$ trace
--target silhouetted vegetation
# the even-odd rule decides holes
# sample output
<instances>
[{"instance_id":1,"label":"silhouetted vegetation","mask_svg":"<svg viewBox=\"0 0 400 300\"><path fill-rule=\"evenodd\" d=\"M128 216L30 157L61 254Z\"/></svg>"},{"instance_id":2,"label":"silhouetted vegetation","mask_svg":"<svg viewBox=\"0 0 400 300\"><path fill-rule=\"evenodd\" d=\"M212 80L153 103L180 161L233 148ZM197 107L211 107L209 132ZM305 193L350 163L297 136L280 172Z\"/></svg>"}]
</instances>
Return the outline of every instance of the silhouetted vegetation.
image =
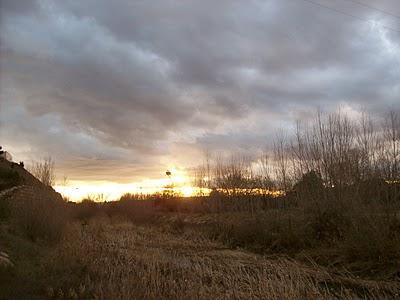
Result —
<instances>
[{"instance_id":1,"label":"silhouetted vegetation","mask_svg":"<svg viewBox=\"0 0 400 300\"><path fill-rule=\"evenodd\" d=\"M16 186L20 184L21 184L22 180L18 173L14 170L6 169L0 169L0 191Z\"/></svg>"},{"instance_id":2,"label":"silhouetted vegetation","mask_svg":"<svg viewBox=\"0 0 400 300\"><path fill-rule=\"evenodd\" d=\"M55 182L55 164L54 160L50 157L46 157L48 158L45 158L41 161L35 161L31 163L33 164L29 167L29 171L46 186L53 186Z\"/></svg>"}]
</instances>

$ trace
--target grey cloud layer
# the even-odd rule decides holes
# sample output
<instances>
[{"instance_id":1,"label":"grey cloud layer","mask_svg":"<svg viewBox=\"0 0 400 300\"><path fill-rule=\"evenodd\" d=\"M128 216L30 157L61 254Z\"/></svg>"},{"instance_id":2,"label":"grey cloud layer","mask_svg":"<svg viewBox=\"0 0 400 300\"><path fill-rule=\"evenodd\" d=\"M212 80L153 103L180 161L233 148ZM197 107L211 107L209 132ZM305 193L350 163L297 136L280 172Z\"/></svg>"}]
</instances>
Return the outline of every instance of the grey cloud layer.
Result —
<instances>
[{"instance_id":1,"label":"grey cloud layer","mask_svg":"<svg viewBox=\"0 0 400 300\"><path fill-rule=\"evenodd\" d=\"M93 177L93 169L86 165L98 165L97 160L108 161L95 169L97 174L105 178L113 166L154 175L156 164L179 160L183 151L197 153L201 148L222 149L226 146L244 148L249 144L262 145L279 128L319 107L329 110L345 103L353 107L377 110L400 103L400 32L388 30L383 26L400 29L400 20L344 0L318 2L371 21L364 22L300 0L240 1L121 1L90 0L84 1L23 1L1 0L0 52L0 134L2 142L12 146L22 158L41 153L55 153L63 168L77 177ZM400 15L400 5L397 0L363 1ZM77 158L82 162L80 169L72 161Z\"/></svg>"}]
</instances>

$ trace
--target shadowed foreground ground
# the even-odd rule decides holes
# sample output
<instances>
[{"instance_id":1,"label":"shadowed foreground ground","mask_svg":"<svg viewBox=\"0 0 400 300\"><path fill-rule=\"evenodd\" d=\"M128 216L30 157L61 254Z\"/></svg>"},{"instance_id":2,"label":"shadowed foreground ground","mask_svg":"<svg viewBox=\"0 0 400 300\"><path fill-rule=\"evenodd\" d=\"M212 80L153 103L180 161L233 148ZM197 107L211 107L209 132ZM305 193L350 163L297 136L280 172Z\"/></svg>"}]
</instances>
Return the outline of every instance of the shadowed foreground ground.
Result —
<instances>
[{"instance_id":1,"label":"shadowed foreground ground","mask_svg":"<svg viewBox=\"0 0 400 300\"><path fill-rule=\"evenodd\" d=\"M47 286L46 293L48 297L63 298L138 299L142 298L153 299L167 298L180 299L196 298L205 299L226 299L230 298L249 299L287 299L356 298L363 297L377 298L398 296L400 284L362 280L341 274L330 274L319 267L313 268L285 258L269 258L239 250L230 250L199 235L193 237L193 232L179 233L168 232L162 227L142 227L126 222L111 222L105 219L98 219L83 227L79 224L70 227L67 236L52 252L46 259L45 265L47 276L58 279Z\"/></svg>"}]
</instances>

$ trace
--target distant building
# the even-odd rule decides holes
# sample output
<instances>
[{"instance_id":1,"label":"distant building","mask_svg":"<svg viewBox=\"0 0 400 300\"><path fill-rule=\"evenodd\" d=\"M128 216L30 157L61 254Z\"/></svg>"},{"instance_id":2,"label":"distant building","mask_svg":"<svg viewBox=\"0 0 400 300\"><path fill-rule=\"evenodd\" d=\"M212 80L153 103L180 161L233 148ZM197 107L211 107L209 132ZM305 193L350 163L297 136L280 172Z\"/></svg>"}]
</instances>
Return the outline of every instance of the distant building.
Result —
<instances>
[{"instance_id":1,"label":"distant building","mask_svg":"<svg viewBox=\"0 0 400 300\"><path fill-rule=\"evenodd\" d=\"M12 157L10 153L1 149L3 148L0 146L0 159L4 159L11 162L12 161Z\"/></svg>"}]
</instances>

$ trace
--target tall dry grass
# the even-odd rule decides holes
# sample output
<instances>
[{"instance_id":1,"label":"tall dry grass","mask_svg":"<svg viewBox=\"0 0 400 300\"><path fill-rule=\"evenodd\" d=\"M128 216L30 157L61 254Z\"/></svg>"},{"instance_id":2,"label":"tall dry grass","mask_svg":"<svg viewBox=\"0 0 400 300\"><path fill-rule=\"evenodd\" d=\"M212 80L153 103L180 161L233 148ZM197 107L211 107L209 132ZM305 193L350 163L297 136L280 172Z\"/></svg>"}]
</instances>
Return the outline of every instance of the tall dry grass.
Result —
<instances>
[{"instance_id":1,"label":"tall dry grass","mask_svg":"<svg viewBox=\"0 0 400 300\"><path fill-rule=\"evenodd\" d=\"M50 242L55 242L61 239L64 230L69 220L69 217L66 204L60 196L51 190L32 187L23 187L12 194L12 198L6 200L2 199L3 204L7 206L9 213L7 217L12 228L16 233L21 234L33 241L42 240Z\"/></svg>"},{"instance_id":2,"label":"tall dry grass","mask_svg":"<svg viewBox=\"0 0 400 300\"><path fill-rule=\"evenodd\" d=\"M240 251L232 251L225 248L220 244L198 236L181 234L175 235L164 231L158 227L143 227L121 222L113 224L104 220L93 220L84 229L79 225L70 228L69 233L46 262L45 272L51 279L46 293L51 297L91 298L102 299L221 299L333 299L337 298L350 299L361 297L371 299L395 294L398 286L382 283L359 280L355 278L330 274L322 269L313 269L287 259L278 259L270 260L260 256Z\"/></svg>"}]
</instances>

